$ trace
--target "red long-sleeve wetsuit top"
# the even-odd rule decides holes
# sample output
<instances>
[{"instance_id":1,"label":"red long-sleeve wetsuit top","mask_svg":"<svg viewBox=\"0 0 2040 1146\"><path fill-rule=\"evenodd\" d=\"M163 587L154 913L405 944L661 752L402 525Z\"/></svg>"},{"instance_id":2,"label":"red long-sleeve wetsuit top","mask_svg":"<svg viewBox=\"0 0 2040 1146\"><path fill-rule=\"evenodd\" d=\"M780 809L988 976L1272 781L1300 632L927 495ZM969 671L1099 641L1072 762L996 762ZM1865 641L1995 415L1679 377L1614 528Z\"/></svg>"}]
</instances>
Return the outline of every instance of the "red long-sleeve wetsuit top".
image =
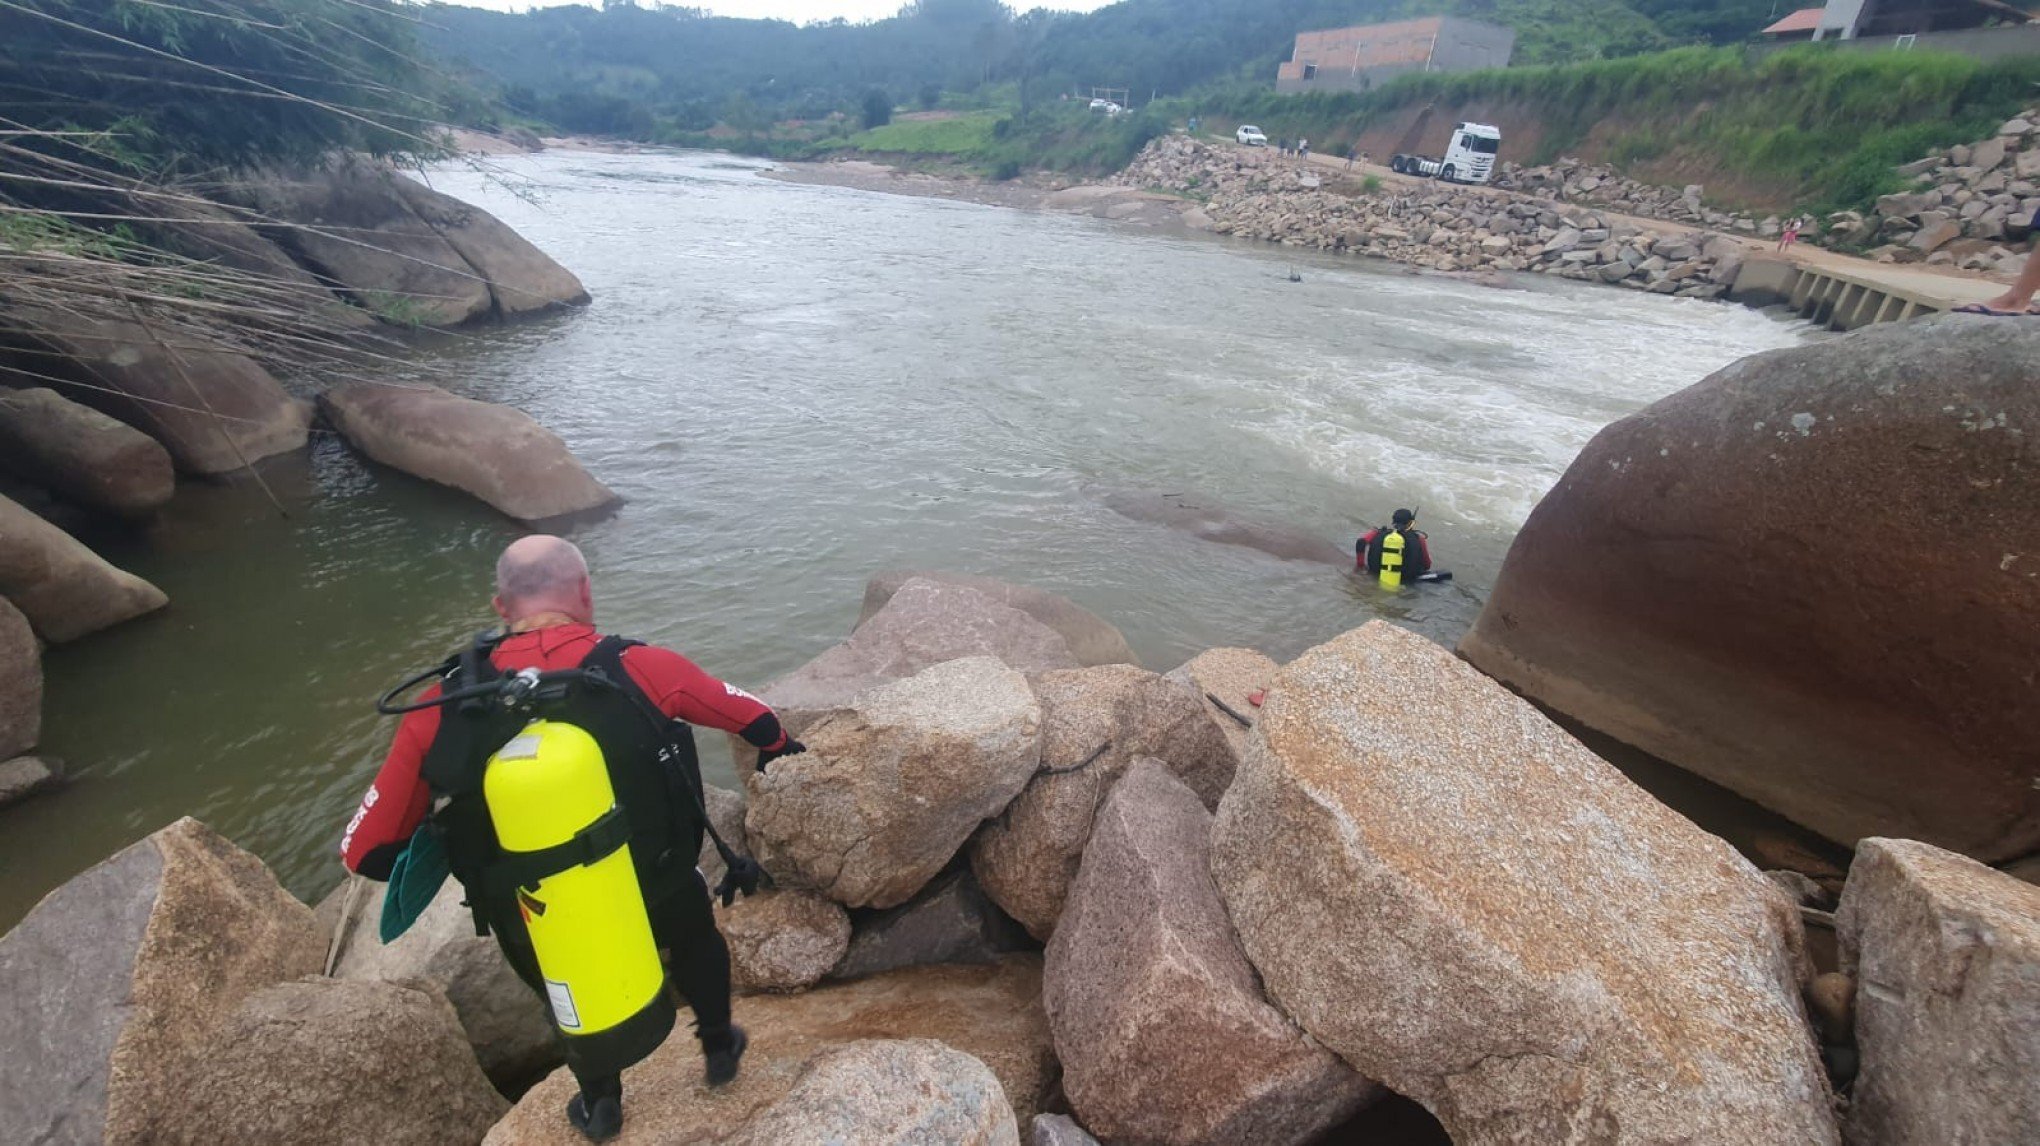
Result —
<instances>
[{"instance_id":1,"label":"red long-sleeve wetsuit top","mask_svg":"<svg viewBox=\"0 0 2040 1146\"><path fill-rule=\"evenodd\" d=\"M432 796L419 770L439 730L442 708L428 707L407 714L401 721L388 757L343 834L340 853L348 869L376 879L386 879L394 862L430 809ZM741 735L754 746L769 752L784 747L787 738L771 708L740 689L716 679L675 651L641 644L623 650L621 664L637 686L670 718ZM530 667L545 671L577 668L602 639L591 624L564 624L511 635L498 644L490 659L497 668L510 673ZM438 684L421 693L421 699L438 695Z\"/></svg>"},{"instance_id":2,"label":"red long-sleeve wetsuit top","mask_svg":"<svg viewBox=\"0 0 2040 1146\"><path fill-rule=\"evenodd\" d=\"M1417 576L1429 572L1432 567L1432 560L1428 545L1427 535L1420 531L1412 529L1406 535L1406 542L1412 538L1415 542L1414 547L1405 550L1406 575ZM1363 574L1369 573L1369 549L1376 538L1389 531L1393 527L1378 527L1362 535L1356 544L1356 571Z\"/></svg>"}]
</instances>

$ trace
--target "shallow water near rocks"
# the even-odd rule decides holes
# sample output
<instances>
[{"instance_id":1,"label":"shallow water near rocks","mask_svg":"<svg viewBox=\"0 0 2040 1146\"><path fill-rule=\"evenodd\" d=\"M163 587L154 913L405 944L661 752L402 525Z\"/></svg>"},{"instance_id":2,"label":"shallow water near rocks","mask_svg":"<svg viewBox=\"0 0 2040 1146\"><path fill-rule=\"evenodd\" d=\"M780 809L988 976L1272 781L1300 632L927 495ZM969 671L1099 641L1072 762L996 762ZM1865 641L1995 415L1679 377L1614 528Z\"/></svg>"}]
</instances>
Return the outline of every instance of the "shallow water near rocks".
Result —
<instances>
[{"instance_id":1,"label":"shallow water near rocks","mask_svg":"<svg viewBox=\"0 0 2040 1146\"><path fill-rule=\"evenodd\" d=\"M435 185L489 208L580 275L597 301L584 313L436 338L419 351L462 393L521 406L553 429L628 503L614 516L575 530L595 569L603 625L677 647L729 680L755 686L800 664L849 632L869 574L890 567L930 567L985 573L1062 592L1118 624L1150 667L1164 671L1206 647L1246 644L1282 658L1380 616L1450 643L1472 622L1517 527L1597 429L1739 357L1797 342L1805 330L1744 309L1532 278L1507 291L1356 260L1119 227L1096 220L772 181L725 156L552 153L498 161L511 186L468 169L435 173ZM0 927L9 926L52 886L180 815L196 815L269 861L295 893L314 896L337 881L336 836L384 752L392 725L371 713L374 694L486 626L489 568L518 527L463 496L364 463L328 437L262 470L291 515L283 518L252 482L186 486L148 537L105 540L106 553L171 594L164 614L49 653L44 752L71 762L75 783L0 814ZM1333 565L1291 561L1118 515L1104 503L1112 489L1183 494L1344 546L1399 505L1417 505L1452 584L1384 594ZM711 770L729 778L720 745L703 736Z\"/></svg>"}]
</instances>

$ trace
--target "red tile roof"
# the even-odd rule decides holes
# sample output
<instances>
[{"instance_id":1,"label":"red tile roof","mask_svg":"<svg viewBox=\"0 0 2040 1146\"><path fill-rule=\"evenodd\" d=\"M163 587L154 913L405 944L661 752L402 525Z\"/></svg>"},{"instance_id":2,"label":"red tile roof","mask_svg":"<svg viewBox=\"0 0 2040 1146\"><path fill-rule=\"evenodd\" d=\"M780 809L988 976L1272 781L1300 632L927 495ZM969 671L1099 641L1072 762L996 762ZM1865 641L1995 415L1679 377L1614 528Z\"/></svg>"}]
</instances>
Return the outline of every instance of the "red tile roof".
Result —
<instances>
[{"instance_id":1,"label":"red tile roof","mask_svg":"<svg viewBox=\"0 0 2040 1146\"><path fill-rule=\"evenodd\" d=\"M1775 35L1813 30L1817 28L1826 8L1821 7L1798 10L1762 30L1761 35Z\"/></svg>"}]
</instances>

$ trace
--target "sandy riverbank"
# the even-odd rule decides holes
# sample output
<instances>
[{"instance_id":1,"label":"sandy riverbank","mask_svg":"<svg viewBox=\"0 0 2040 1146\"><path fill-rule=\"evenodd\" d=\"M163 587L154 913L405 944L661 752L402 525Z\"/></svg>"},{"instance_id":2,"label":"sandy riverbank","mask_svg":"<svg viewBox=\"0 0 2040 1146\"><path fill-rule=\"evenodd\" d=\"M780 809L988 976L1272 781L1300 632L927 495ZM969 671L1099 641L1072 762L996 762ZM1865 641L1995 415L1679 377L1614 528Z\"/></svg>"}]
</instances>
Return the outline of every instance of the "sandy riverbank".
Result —
<instances>
[{"instance_id":1,"label":"sandy riverbank","mask_svg":"<svg viewBox=\"0 0 2040 1146\"><path fill-rule=\"evenodd\" d=\"M787 162L767 176L792 183L833 186L1018 209L1082 214L1136 225L1196 230L1209 228L1209 223L1191 211L1197 204L1182 197L1104 183L1079 182L1064 176L1038 173L1003 182L914 171L866 160L839 160L813 163Z\"/></svg>"}]
</instances>

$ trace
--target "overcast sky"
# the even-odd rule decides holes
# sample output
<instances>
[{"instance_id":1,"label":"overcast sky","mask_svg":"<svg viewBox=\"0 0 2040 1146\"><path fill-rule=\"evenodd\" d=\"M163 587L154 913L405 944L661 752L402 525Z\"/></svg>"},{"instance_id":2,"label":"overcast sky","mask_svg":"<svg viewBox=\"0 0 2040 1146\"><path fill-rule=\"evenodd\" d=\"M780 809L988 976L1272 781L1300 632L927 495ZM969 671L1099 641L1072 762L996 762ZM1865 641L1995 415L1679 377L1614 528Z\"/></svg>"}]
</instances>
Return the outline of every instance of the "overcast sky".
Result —
<instances>
[{"instance_id":1,"label":"overcast sky","mask_svg":"<svg viewBox=\"0 0 2040 1146\"><path fill-rule=\"evenodd\" d=\"M744 18L775 18L801 23L840 17L854 21L877 19L892 16L902 7L904 0L670 0L675 6L708 8L717 15ZM507 11L519 11L552 3L584 3L599 8L599 0L450 0L461 5ZM1016 3L1009 0L1009 6L1024 10L1036 7L1086 12L1105 6L1115 0L1020 0Z\"/></svg>"}]
</instances>

